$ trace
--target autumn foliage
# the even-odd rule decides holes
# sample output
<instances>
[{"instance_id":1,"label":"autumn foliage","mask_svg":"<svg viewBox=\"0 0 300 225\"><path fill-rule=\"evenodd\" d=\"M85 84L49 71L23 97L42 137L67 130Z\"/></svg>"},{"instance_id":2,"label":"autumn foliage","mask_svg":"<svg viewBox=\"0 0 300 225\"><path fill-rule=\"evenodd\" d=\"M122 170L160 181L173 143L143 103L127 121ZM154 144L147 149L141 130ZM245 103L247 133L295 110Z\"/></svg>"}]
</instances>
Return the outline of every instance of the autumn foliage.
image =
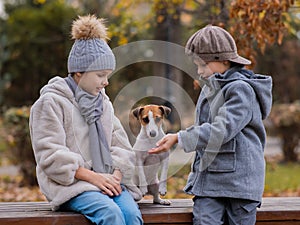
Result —
<instances>
[{"instance_id":1,"label":"autumn foliage","mask_svg":"<svg viewBox=\"0 0 300 225\"><path fill-rule=\"evenodd\" d=\"M275 43L281 44L284 36L287 31L287 26L285 23L285 18L287 16L288 9L294 4L294 0L273 0L263 1L251 0L247 1L241 0L236 0L231 3L230 16L233 20L232 26L230 27L230 31L237 39L237 44L242 55L249 57L252 62L255 62L256 55L253 46L257 45L261 52L264 52L267 45L271 45Z\"/></svg>"}]
</instances>

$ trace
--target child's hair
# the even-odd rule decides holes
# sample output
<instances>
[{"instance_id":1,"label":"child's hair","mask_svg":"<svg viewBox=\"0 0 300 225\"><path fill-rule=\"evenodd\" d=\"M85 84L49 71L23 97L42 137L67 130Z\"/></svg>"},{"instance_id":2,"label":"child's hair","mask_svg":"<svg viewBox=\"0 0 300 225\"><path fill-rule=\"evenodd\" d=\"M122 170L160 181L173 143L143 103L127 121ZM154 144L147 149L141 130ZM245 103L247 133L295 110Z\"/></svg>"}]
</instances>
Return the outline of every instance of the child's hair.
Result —
<instances>
[{"instance_id":1,"label":"child's hair","mask_svg":"<svg viewBox=\"0 0 300 225\"><path fill-rule=\"evenodd\" d=\"M234 67L241 67L245 66L242 64L230 61L228 62L230 62L230 66L231 68Z\"/></svg>"},{"instance_id":2,"label":"child's hair","mask_svg":"<svg viewBox=\"0 0 300 225\"><path fill-rule=\"evenodd\" d=\"M75 72L71 72L73 73L69 73L68 75L71 75L73 78L75 75ZM79 73L82 74L86 72L76 72L77 73Z\"/></svg>"}]
</instances>

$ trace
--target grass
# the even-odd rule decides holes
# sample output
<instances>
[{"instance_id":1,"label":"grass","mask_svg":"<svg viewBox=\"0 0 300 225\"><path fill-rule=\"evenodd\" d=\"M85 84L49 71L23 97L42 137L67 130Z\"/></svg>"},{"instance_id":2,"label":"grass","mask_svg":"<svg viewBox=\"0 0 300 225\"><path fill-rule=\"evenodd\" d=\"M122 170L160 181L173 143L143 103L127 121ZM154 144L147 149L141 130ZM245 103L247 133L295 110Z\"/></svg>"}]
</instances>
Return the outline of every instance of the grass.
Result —
<instances>
[{"instance_id":1,"label":"grass","mask_svg":"<svg viewBox=\"0 0 300 225\"><path fill-rule=\"evenodd\" d=\"M265 189L265 195L268 196L300 196L300 163L289 163L285 164L275 163L268 163L267 166L266 170Z\"/></svg>"}]
</instances>

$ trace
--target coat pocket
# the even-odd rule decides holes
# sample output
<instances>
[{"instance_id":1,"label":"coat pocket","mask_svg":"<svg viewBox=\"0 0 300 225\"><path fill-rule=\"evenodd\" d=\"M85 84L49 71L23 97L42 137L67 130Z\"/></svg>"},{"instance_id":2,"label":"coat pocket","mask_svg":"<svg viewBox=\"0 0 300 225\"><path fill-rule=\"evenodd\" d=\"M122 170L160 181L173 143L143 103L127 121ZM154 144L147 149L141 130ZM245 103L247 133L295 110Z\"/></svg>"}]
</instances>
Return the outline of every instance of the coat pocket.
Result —
<instances>
[{"instance_id":1,"label":"coat pocket","mask_svg":"<svg viewBox=\"0 0 300 225\"><path fill-rule=\"evenodd\" d=\"M204 154L207 161L206 164L207 164L207 168L209 172L234 172L236 168L236 141L234 138L233 140L221 146L220 150L219 151L213 150L206 150Z\"/></svg>"}]
</instances>

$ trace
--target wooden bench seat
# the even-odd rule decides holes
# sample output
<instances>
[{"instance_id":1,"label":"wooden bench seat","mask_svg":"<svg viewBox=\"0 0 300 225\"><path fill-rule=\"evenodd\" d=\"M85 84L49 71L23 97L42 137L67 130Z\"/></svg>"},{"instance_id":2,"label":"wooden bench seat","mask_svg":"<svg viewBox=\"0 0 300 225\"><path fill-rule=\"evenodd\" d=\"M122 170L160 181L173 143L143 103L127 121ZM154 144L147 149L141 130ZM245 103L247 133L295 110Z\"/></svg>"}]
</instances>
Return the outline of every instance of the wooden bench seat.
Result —
<instances>
[{"instance_id":1,"label":"wooden bench seat","mask_svg":"<svg viewBox=\"0 0 300 225\"><path fill-rule=\"evenodd\" d=\"M4 202L0 204L0 224L3 225L79 225L92 225L83 215L67 212L55 212L51 211L50 206L47 202ZM264 198L262 206L258 211L257 216L257 225L300 225L300 197L271 197L269 198ZM162 224L181 224L183 225L192 224L192 207L193 203L191 199L172 199L172 203L171 206L153 205L150 200L143 200L139 202L139 204L145 224Z\"/></svg>"}]
</instances>

